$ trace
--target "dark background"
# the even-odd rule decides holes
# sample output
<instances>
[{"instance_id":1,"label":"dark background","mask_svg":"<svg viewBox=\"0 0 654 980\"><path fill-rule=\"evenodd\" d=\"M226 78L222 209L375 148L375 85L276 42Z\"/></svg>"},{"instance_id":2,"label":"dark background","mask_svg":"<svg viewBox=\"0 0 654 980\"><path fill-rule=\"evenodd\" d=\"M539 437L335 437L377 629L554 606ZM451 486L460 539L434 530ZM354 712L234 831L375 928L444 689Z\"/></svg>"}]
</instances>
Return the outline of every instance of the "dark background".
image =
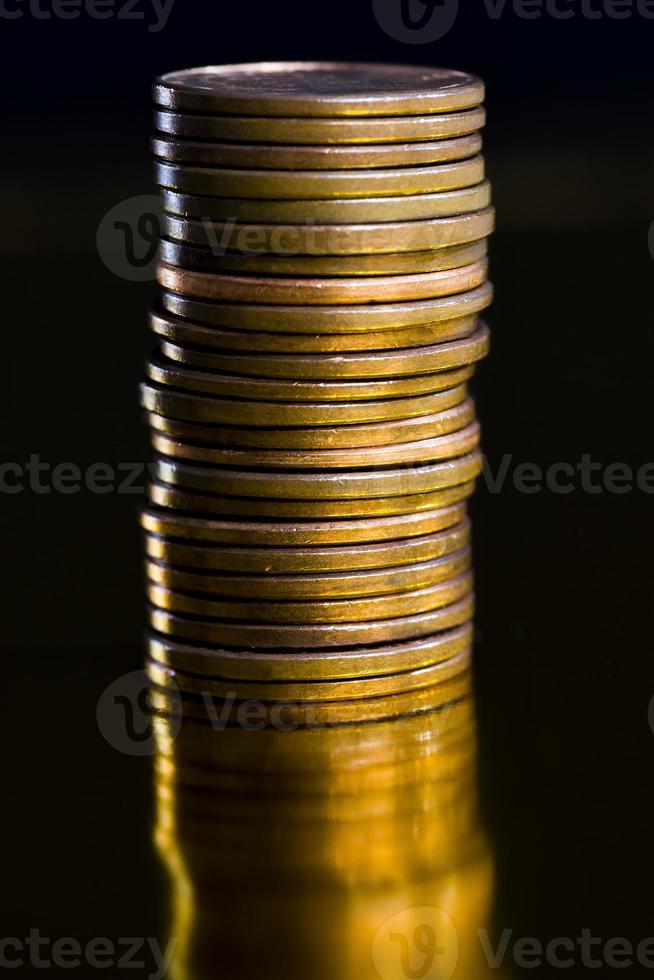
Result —
<instances>
[{"instance_id":1,"label":"dark background","mask_svg":"<svg viewBox=\"0 0 654 980\"><path fill-rule=\"evenodd\" d=\"M0 73L7 104L3 126L3 339L11 349L3 384L8 400L3 459L24 464L34 452L49 465L146 460L148 448L137 405L137 387L148 340L144 316L155 285L125 281L105 267L95 247L101 217L124 198L151 192L149 83L157 73L194 65L283 58L409 61L473 70L488 82L486 152L499 217L490 255L497 298L489 315L495 344L475 383L490 467L510 453L514 464L593 461L638 467L652 460L652 269L647 233L654 217L652 108L654 21L639 17L522 20L508 6L500 19L489 19L481 0L466 0L449 35L427 46L397 43L380 29L368 0L323 3L177 0L165 30L151 34L143 21L0 19ZM578 477L574 493L520 493L512 486L512 469L500 494L482 485L474 505L479 603L477 672L485 806L499 857L499 925L520 935L576 937L585 926L601 937L626 936L635 942L654 933L651 899L654 737L647 721L654 686L652 659L652 496L637 489L623 494L585 492ZM5 857L3 934L22 936L37 926L45 936L151 935L161 926L161 883L149 846L150 761L124 759L104 742L95 725L96 700L110 680L141 665L144 617L137 495L39 494L2 494L3 630L12 679L5 686Z\"/></svg>"}]
</instances>

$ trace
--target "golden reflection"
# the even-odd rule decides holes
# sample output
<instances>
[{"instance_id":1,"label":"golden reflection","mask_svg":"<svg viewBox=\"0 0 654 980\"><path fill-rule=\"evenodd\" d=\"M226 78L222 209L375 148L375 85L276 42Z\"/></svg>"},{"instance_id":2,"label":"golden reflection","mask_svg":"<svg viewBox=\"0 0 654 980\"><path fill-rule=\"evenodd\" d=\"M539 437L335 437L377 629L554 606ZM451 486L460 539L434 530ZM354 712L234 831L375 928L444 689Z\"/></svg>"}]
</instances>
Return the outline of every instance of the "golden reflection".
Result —
<instances>
[{"instance_id":1,"label":"golden reflection","mask_svg":"<svg viewBox=\"0 0 654 980\"><path fill-rule=\"evenodd\" d=\"M171 877L173 901L172 936L178 938L171 976L176 980L210 980L259 976L271 980L463 980L502 975L489 967L477 931L491 928L494 865L478 813L475 722L468 660L457 672L445 671L441 682L413 692L376 698L315 704L243 704L243 692L236 687L232 698L184 695L181 700L162 686L153 691L157 743L156 774L157 801L156 842Z\"/></svg>"}]
</instances>

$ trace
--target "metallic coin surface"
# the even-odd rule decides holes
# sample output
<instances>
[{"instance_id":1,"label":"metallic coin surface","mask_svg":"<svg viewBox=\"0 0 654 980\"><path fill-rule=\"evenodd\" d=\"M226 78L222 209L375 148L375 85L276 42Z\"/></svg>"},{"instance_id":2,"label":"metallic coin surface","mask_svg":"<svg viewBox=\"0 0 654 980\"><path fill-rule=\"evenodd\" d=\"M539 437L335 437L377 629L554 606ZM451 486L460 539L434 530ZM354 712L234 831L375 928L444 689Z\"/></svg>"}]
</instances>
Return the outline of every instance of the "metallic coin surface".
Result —
<instances>
[{"instance_id":1,"label":"metallic coin surface","mask_svg":"<svg viewBox=\"0 0 654 980\"><path fill-rule=\"evenodd\" d=\"M367 118L318 118L249 116L192 114L186 114L159 108L154 112L154 127L160 133L178 137L229 142L312 145L401 143L463 136L476 133L484 127L486 120L485 110L482 106L457 112L406 116Z\"/></svg>"},{"instance_id":2,"label":"metallic coin surface","mask_svg":"<svg viewBox=\"0 0 654 980\"><path fill-rule=\"evenodd\" d=\"M177 440L222 447L291 450L309 449L318 450L385 446L411 442L459 431L474 420L474 404L470 398L442 412L416 418L366 425L352 425L337 427L291 428L293 429L206 425L184 422L152 413L148 413L148 423L151 429Z\"/></svg>"},{"instance_id":3,"label":"metallic coin surface","mask_svg":"<svg viewBox=\"0 0 654 980\"><path fill-rule=\"evenodd\" d=\"M262 200L322 200L430 194L475 186L485 178L484 158L478 156L465 160L424 167L383 168L365 171L284 171L198 167L160 162L155 163L155 180L159 186L186 194Z\"/></svg>"},{"instance_id":4,"label":"metallic coin surface","mask_svg":"<svg viewBox=\"0 0 654 980\"><path fill-rule=\"evenodd\" d=\"M479 153L482 147L482 137L475 133L464 137L405 144L346 146L272 145L232 143L218 143L173 139L163 136L154 137L151 144L154 157L173 163L185 163L203 166L284 170L349 170L404 166L422 166L469 158Z\"/></svg>"},{"instance_id":5,"label":"metallic coin surface","mask_svg":"<svg viewBox=\"0 0 654 980\"><path fill-rule=\"evenodd\" d=\"M487 244L485 240L463 245L414 252L357 256L294 256L255 254L251 255L189 246L162 238L159 247L159 258L168 265L218 273L232 272L259 275L308 276L365 276L408 275L457 269L484 259L487 253Z\"/></svg>"},{"instance_id":6,"label":"metallic coin surface","mask_svg":"<svg viewBox=\"0 0 654 980\"><path fill-rule=\"evenodd\" d=\"M177 670L182 670L206 677L258 681L269 683L293 681L306 682L323 681L327 679L344 680L366 677L378 677L421 669L469 654L472 643L472 628L469 623L450 630L436 633L419 640L369 648L344 648L337 652L294 652L290 658L283 654L264 654L251 651L231 650L218 647L212 649L179 643L166 637L148 636L148 654L153 660Z\"/></svg>"},{"instance_id":7,"label":"metallic coin surface","mask_svg":"<svg viewBox=\"0 0 654 980\"><path fill-rule=\"evenodd\" d=\"M378 224L316 224L304 215L298 224L239 223L232 219L225 222L214 222L203 216L199 219L164 213L161 222L161 232L164 237L204 247L219 255L229 250L245 255L266 253L277 256L339 256L389 254L437 249L477 241L489 235L494 228L495 211L489 207L478 211L461 215L416 221L398 221L393 219Z\"/></svg>"},{"instance_id":8,"label":"metallic coin surface","mask_svg":"<svg viewBox=\"0 0 654 980\"><path fill-rule=\"evenodd\" d=\"M455 216L478 211L489 207L491 202L490 184L485 180L472 187L427 194L323 200L308 199L300 200L253 200L231 197L195 196L164 189L161 193L164 210L183 217L232 221L293 224L311 222L337 225L350 223L408 221Z\"/></svg>"},{"instance_id":9,"label":"metallic coin surface","mask_svg":"<svg viewBox=\"0 0 654 980\"><path fill-rule=\"evenodd\" d=\"M348 116L386 116L451 111L478 106L484 99L484 84L477 76L442 68L364 63L316 62L262 62L195 68L169 73L158 78L152 88L155 103L171 109L249 115L326 117Z\"/></svg>"},{"instance_id":10,"label":"metallic coin surface","mask_svg":"<svg viewBox=\"0 0 654 980\"><path fill-rule=\"evenodd\" d=\"M165 310L179 316L228 329L307 334L362 333L429 325L473 314L486 307L492 295L492 287L487 282L475 289L455 295L402 303L381 303L357 305L303 306L242 303L213 303L181 296L173 292L163 291L161 299Z\"/></svg>"},{"instance_id":11,"label":"metallic coin surface","mask_svg":"<svg viewBox=\"0 0 654 980\"><path fill-rule=\"evenodd\" d=\"M373 544L308 546L304 547L263 547L210 544L205 542L180 541L176 538L145 532L146 555L151 559L189 570L202 569L244 574L287 575L375 569L432 561L468 547L470 540L469 520L465 519L459 524L431 534Z\"/></svg>"},{"instance_id":12,"label":"metallic coin surface","mask_svg":"<svg viewBox=\"0 0 654 980\"><path fill-rule=\"evenodd\" d=\"M150 502L159 507L179 510L187 514L236 517L250 520L264 518L285 521L361 519L367 517L397 516L428 510L445 508L469 498L474 490L474 480L470 480L427 493L371 499L279 500L264 498L247 498L231 497L213 492L189 491L163 481L153 482L149 487L148 493Z\"/></svg>"},{"instance_id":13,"label":"metallic coin surface","mask_svg":"<svg viewBox=\"0 0 654 980\"><path fill-rule=\"evenodd\" d=\"M473 607L472 594L470 590L462 599L436 610L404 617L360 623L332 623L324 625L285 626L196 619L186 616L182 617L155 607L150 608L150 626L161 634L201 643L215 643L263 649L316 649L401 641L428 635L434 631L463 625L471 618ZM466 579L469 590L471 583Z\"/></svg>"},{"instance_id":14,"label":"metallic coin surface","mask_svg":"<svg viewBox=\"0 0 654 980\"><path fill-rule=\"evenodd\" d=\"M158 307L150 313L150 327L153 332L176 343L211 349L217 348L221 351L256 352L266 352L291 356L297 353L305 354L400 350L408 348L429 346L469 336L477 326L477 315L473 314L413 328L370 332L366 334L290 334L228 330L197 323L171 314Z\"/></svg>"},{"instance_id":15,"label":"metallic coin surface","mask_svg":"<svg viewBox=\"0 0 654 980\"><path fill-rule=\"evenodd\" d=\"M182 346L163 340L160 345L161 352L168 360L208 370L255 377L306 380L312 379L329 380L417 376L433 372L451 369L476 362L487 355L489 347L489 329L481 322L476 330L463 339L393 353L385 352L362 355L352 354L302 356L287 354L282 358L274 356L224 354Z\"/></svg>"}]
</instances>

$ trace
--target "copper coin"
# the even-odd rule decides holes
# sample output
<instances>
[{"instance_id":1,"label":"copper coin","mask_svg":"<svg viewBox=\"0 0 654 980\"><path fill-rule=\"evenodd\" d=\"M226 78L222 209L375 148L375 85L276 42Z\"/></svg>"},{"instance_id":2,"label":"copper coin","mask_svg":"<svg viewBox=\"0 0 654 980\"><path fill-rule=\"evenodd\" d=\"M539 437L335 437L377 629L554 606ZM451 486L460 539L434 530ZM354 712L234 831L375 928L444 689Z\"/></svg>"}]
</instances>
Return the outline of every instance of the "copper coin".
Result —
<instances>
[{"instance_id":1,"label":"copper coin","mask_svg":"<svg viewBox=\"0 0 654 980\"><path fill-rule=\"evenodd\" d=\"M367 517L389 517L445 508L469 498L474 490L474 481L470 480L452 486L425 493L381 498L343 500L339 499L313 500L279 500L267 498L247 498L231 497L210 492L188 491L165 482L153 482L148 488L149 499L153 505L193 514L237 517L250 520L266 518L283 521L330 520L360 519Z\"/></svg>"},{"instance_id":2,"label":"copper coin","mask_svg":"<svg viewBox=\"0 0 654 980\"><path fill-rule=\"evenodd\" d=\"M470 654L472 642L472 627L469 623L445 632L434 633L420 640L368 648L344 648L336 652L296 652L290 657L280 654L266 654L217 648L206 648L181 644L168 638L151 635L148 639L148 654L152 659L173 669L185 670L198 675L268 683L293 681L304 682L322 681L329 678L341 680L383 676L417 670Z\"/></svg>"},{"instance_id":3,"label":"copper coin","mask_svg":"<svg viewBox=\"0 0 654 980\"><path fill-rule=\"evenodd\" d=\"M489 181L483 181L472 187L429 194L323 200L308 199L300 200L249 200L244 198L204 196L194 196L165 189L161 191L164 210L174 214L201 219L270 223L292 223L312 222L338 225L365 222L384 222L420 220L453 216L479 211L490 206L491 194Z\"/></svg>"},{"instance_id":4,"label":"copper coin","mask_svg":"<svg viewBox=\"0 0 654 980\"><path fill-rule=\"evenodd\" d=\"M152 88L155 103L171 109L246 115L318 117L387 116L445 112L478 106L484 99L484 84L477 76L441 68L388 64L324 62L293 62L289 61L218 65L177 71L159 77Z\"/></svg>"},{"instance_id":5,"label":"copper coin","mask_svg":"<svg viewBox=\"0 0 654 980\"><path fill-rule=\"evenodd\" d=\"M479 211L460 215L415 221L398 221L394 219L378 224L317 224L304 215L298 224L238 223L234 217L224 222L212 221L204 215L199 219L164 213L161 224L161 232L164 237L204 247L219 255L230 250L243 255L268 254L275 256L350 256L433 250L481 240L493 231L495 223L495 210L489 207Z\"/></svg>"},{"instance_id":6,"label":"copper coin","mask_svg":"<svg viewBox=\"0 0 654 980\"><path fill-rule=\"evenodd\" d=\"M209 142L173 139L163 136L153 138L151 145L154 156L172 163L185 163L203 166L284 170L350 170L405 166L421 166L468 158L476 155L482 150L482 137L475 133L464 137L403 144L348 146L271 145Z\"/></svg>"},{"instance_id":7,"label":"copper coin","mask_svg":"<svg viewBox=\"0 0 654 980\"><path fill-rule=\"evenodd\" d=\"M391 619L361 623L332 623L325 625L285 626L265 624L260 625L237 622L206 621L185 616L181 618L166 610L150 608L150 625L157 632L200 643L214 643L262 649L317 649L400 641L428 635L438 630L461 626L471 618L473 611L473 595L469 590L465 597L451 604L429 612Z\"/></svg>"},{"instance_id":8,"label":"copper coin","mask_svg":"<svg viewBox=\"0 0 654 980\"><path fill-rule=\"evenodd\" d=\"M278 355L234 355L183 347L168 341L161 341L160 348L163 355L172 361L209 370L255 377L304 380L315 379L334 381L347 378L357 379L416 376L455 368L478 361L487 355L489 347L489 331L485 324L480 323L476 330L463 339L395 352L379 352L362 355L352 354L302 356L286 353L282 357Z\"/></svg>"},{"instance_id":9,"label":"copper coin","mask_svg":"<svg viewBox=\"0 0 654 980\"><path fill-rule=\"evenodd\" d=\"M146 574L151 581L170 589L230 598L253 598L275 601L330 599L390 594L421 589L462 574L471 567L470 549L466 548L439 559L386 569L362 571L340 571L336 573L313 573L309 575L294 574L273 576L267 575L224 574L180 569L160 561L147 561Z\"/></svg>"},{"instance_id":10,"label":"copper coin","mask_svg":"<svg viewBox=\"0 0 654 980\"><path fill-rule=\"evenodd\" d=\"M180 541L175 538L145 532L145 548L148 558L186 569L203 569L244 574L287 575L375 569L430 561L465 549L470 543L469 521L465 519L459 524L431 534L371 544L292 547L287 545L282 547L229 546L225 545Z\"/></svg>"},{"instance_id":11,"label":"copper coin","mask_svg":"<svg viewBox=\"0 0 654 980\"><path fill-rule=\"evenodd\" d=\"M160 133L178 137L226 142L315 145L401 143L463 136L476 133L484 127L486 120L485 110L482 106L457 112L406 116L367 118L317 118L248 116L197 114L187 114L161 109L154 112L154 127Z\"/></svg>"},{"instance_id":12,"label":"copper coin","mask_svg":"<svg viewBox=\"0 0 654 980\"><path fill-rule=\"evenodd\" d=\"M450 270L475 263L487 256L487 244L485 240L462 245L413 252L356 256L294 256L255 254L250 255L234 252L192 247L162 238L159 248L160 259L168 265L218 273L245 273L257 275L308 276L370 276L409 275Z\"/></svg>"},{"instance_id":13,"label":"copper coin","mask_svg":"<svg viewBox=\"0 0 654 980\"><path fill-rule=\"evenodd\" d=\"M264 200L321 200L416 195L428 194L470 187L480 183L485 178L484 157L478 156L465 160L424 167L383 168L365 171L285 171L197 167L157 161L155 165L155 180L159 186L186 194Z\"/></svg>"}]
</instances>

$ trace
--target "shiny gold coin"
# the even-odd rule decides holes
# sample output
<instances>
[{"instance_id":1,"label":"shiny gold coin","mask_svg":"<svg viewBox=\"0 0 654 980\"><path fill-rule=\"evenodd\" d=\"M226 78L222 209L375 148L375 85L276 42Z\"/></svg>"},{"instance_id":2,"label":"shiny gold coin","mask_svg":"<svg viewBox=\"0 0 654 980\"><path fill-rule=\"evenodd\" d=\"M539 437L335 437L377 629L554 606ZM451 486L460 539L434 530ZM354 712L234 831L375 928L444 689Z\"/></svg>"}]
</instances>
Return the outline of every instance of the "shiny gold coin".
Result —
<instances>
[{"instance_id":1,"label":"shiny gold coin","mask_svg":"<svg viewBox=\"0 0 654 980\"><path fill-rule=\"evenodd\" d=\"M490 235L495 226L495 211L489 207L473 213L418 221L399 221L392 219L384 223L319 225L303 216L298 224L283 224L239 223L232 216L227 222L213 222L201 215L201 220L164 213L161 225L162 237L208 248L218 256L230 250L242 255L265 254L276 256L319 256L326 257L381 254L434 250L478 241Z\"/></svg>"},{"instance_id":2,"label":"shiny gold coin","mask_svg":"<svg viewBox=\"0 0 654 980\"><path fill-rule=\"evenodd\" d=\"M357 334L429 325L473 314L487 307L492 295L492 288L488 282L474 289L457 295L400 303L380 303L355 305L307 306L237 303L212 303L186 297L164 290L161 299L165 310L176 315L223 328L257 332L264 331L306 334Z\"/></svg>"},{"instance_id":3,"label":"shiny gold coin","mask_svg":"<svg viewBox=\"0 0 654 980\"><path fill-rule=\"evenodd\" d=\"M231 142L311 145L401 143L463 136L477 132L485 126L486 114L483 106L458 112L408 116L369 118L307 118L279 117L275 118L184 114L161 109L154 112L154 127L159 133L185 138Z\"/></svg>"},{"instance_id":4,"label":"shiny gold coin","mask_svg":"<svg viewBox=\"0 0 654 980\"><path fill-rule=\"evenodd\" d=\"M172 590L208 594L225 598L251 599L254 595L261 600L278 601L357 598L365 596L384 595L421 589L457 576L468 570L471 564L470 548L466 548L439 559L386 569L348 572L280 575L241 575L182 570L159 561L147 561L146 573L149 580Z\"/></svg>"},{"instance_id":5,"label":"shiny gold coin","mask_svg":"<svg viewBox=\"0 0 654 980\"><path fill-rule=\"evenodd\" d=\"M162 162L155 162L155 180L159 186L185 194L240 198L255 200L323 200L430 194L475 186L485 178L484 157L478 156L470 159L428 167L402 167L395 169L387 168L365 171L285 171L196 167Z\"/></svg>"},{"instance_id":6,"label":"shiny gold coin","mask_svg":"<svg viewBox=\"0 0 654 980\"><path fill-rule=\"evenodd\" d=\"M416 465L420 463L460 457L472 452L479 446L480 432L478 423L474 422L457 432L418 441L382 447L338 449L300 450L233 449L180 442L153 431L151 437L153 448L165 457L219 466L263 468L276 469L323 470L348 469L377 466Z\"/></svg>"},{"instance_id":7,"label":"shiny gold coin","mask_svg":"<svg viewBox=\"0 0 654 980\"><path fill-rule=\"evenodd\" d=\"M160 241L159 254L161 261L172 266L221 273L225 272L260 275L303 276L377 276L422 274L460 268L483 260L487 253L487 244L485 240L463 245L414 252L357 256L294 256L255 254L251 255L193 247L164 239Z\"/></svg>"},{"instance_id":8,"label":"shiny gold coin","mask_svg":"<svg viewBox=\"0 0 654 980\"><path fill-rule=\"evenodd\" d=\"M223 447L289 450L309 449L314 450L341 449L394 445L411 442L460 431L474 420L474 403L468 398L455 407L439 413L412 419L366 425L352 425L335 428L316 427L290 429L203 425L178 421L152 413L148 413L148 422L151 429L177 440Z\"/></svg>"},{"instance_id":9,"label":"shiny gold coin","mask_svg":"<svg viewBox=\"0 0 654 980\"><path fill-rule=\"evenodd\" d=\"M337 278L329 277L315 279L219 275L183 269L160 262L157 267L157 281L167 290L216 302L312 305L401 302L448 295L471 290L485 282L488 269L487 261L483 259L471 265L444 271L417 275Z\"/></svg>"},{"instance_id":10,"label":"shiny gold coin","mask_svg":"<svg viewBox=\"0 0 654 980\"><path fill-rule=\"evenodd\" d=\"M344 648L336 652L298 652L289 657L282 654L265 654L217 648L210 649L182 644L168 638L151 635L148 639L148 654L154 660L175 670L182 670L206 677L215 677L269 683L294 681L303 682L373 678L419 670L463 656L468 657L472 646L472 626L468 624L406 643L373 647L368 649ZM272 700L279 701L280 697L273 696L271 687L269 694Z\"/></svg>"},{"instance_id":11,"label":"shiny gold coin","mask_svg":"<svg viewBox=\"0 0 654 980\"><path fill-rule=\"evenodd\" d=\"M152 138L151 147L154 156L172 163L187 163L201 166L282 170L350 170L399 167L424 166L473 157L482 150L482 137L476 133L465 137L403 144L348 146L333 146L271 145L209 142L173 139L163 136Z\"/></svg>"},{"instance_id":12,"label":"shiny gold coin","mask_svg":"<svg viewBox=\"0 0 654 980\"><path fill-rule=\"evenodd\" d=\"M193 196L165 189L161 193L164 210L185 217L268 223L292 223L312 222L338 225L365 222L411 221L456 216L481 210L491 206L491 192L488 180L468 188L427 194L323 200L308 199L300 200L252 200L231 197Z\"/></svg>"},{"instance_id":13,"label":"shiny gold coin","mask_svg":"<svg viewBox=\"0 0 654 980\"><path fill-rule=\"evenodd\" d=\"M445 508L469 498L474 490L474 481L470 480L453 486L426 493L382 498L342 500L337 499L317 500L283 500L230 497L213 493L191 492L164 482L155 482L150 485L148 493L150 502L154 505L193 514L226 516L253 519L266 518L283 521L328 520L362 519L368 517L389 517Z\"/></svg>"},{"instance_id":14,"label":"shiny gold coin","mask_svg":"<svg viewBox=\"0 0 654 980\"><path fill-rule=\"evenodd\" d=\"M162 341L160 347L162 354L171 361L219 372L250 376L259 376L269 379L321 379L333 381L348 378L354 379L415 376L460 367L477 361L487 355L489 347L489 330L482 322L473 333L460 340L396 352L376 352L363 355L355 354L300 356L292 354L279 355L234 355L183 347L168 341Z\"/></svg>"},{"instance_id":15,"label":"shiny gold coin","mask_svg":"<svg viewBox=\"0 0 654 980\"><path fill-rule=\"evenodd\" d=\"M484 97L484 84L478 77L462 72L441 68L392 64L289 61L231 64L180 70L159 77L153 87L154 103L176 110L233 114L249 116L352 117L407 115L444 112L470 108L480 104Z\"/></svg>"},{"instance_id":16,"label":"shiny gold coin","mask_svg":"<svg viewBox=\"0 0 654 980\"><path fill-rule=\"evenodd\" d=\"M258 401L243 401L232 398L205 397L166 387L159 388L145 382L141 387L141 406L147 410L166 417L194 422L257 426L265 422L267 426L300 427L346 425L416 417L437 412L452 403L452 390L460 391L461 386L472 374L471 367L443 374L443 390L415 397L394 398L384 401L336 402L309 402L285 403Z\"/></svg>"},{"instance_id":17,"label":"shiny gold coin","mask_svg":"<svg viewBox=\"0 0 654 980\"><path fill-rule=\"evenodd\" d=\"M371 498L423 493L466 482L478 476L481 471L481 456L478 451L454 460L400 468L379 468L367 471L322 471L311 473L260 472L252 470L234 470L217 467L203 467L160 458L153 465L154 476L162 482L204 492L214 492L220 495L262 498L307 499L338 499Z\"/></svg>"},{"instance_id":18,"label":"shiny gold coin","mask_svg":"<svg viewBox=\"0 0 654 980\"><path fill-rule=\"evenodd\" d=\"M149 532L145 533L145 551L149 558L185 569L203 569L244 574L291 575L376 569L432 561L468 547L470 540L469 520L465 519L459 524L431 534L371 544L292 547L288 545L281 547L230 546L214 544L186 542Z\"/></svg>"},{"instance_id":19,"label":"shiny gold coin","mask_svg":"<svg viewBox=\"0 0 654 980\"><path fill-rule=\"evenodd\" d=\"M473 602L470 580L464 579L468 591L464 598L440 609L405 617L361 623L332 623L325 625L283 626L267 624L263 625L235 622L206 621L177 616L166 610L150 608L150 626L159 633L201 643L214 643L262 649L318 649L352 645L365 645L400 641L427 635L437 630L460 626L472 617Z\"/></svg>"},{"instance_id":20,"label":"shiny gold coin","mask_svg":"<svg viewBox=\"0 0 654 980\"><path fill-rule=\"evenodd\" d=\"M217 348L221 351L258 352L292 355L297 352L302 354L367 351L372 352L428 346L462 338L470 335L478 324L476 315L466 316L418 327L365 334L318 334L308 335L226 330L189 321L155 308L150 315L150 327L153 332L176 343L212 349Z\"/></svg>"}]
</instances>

